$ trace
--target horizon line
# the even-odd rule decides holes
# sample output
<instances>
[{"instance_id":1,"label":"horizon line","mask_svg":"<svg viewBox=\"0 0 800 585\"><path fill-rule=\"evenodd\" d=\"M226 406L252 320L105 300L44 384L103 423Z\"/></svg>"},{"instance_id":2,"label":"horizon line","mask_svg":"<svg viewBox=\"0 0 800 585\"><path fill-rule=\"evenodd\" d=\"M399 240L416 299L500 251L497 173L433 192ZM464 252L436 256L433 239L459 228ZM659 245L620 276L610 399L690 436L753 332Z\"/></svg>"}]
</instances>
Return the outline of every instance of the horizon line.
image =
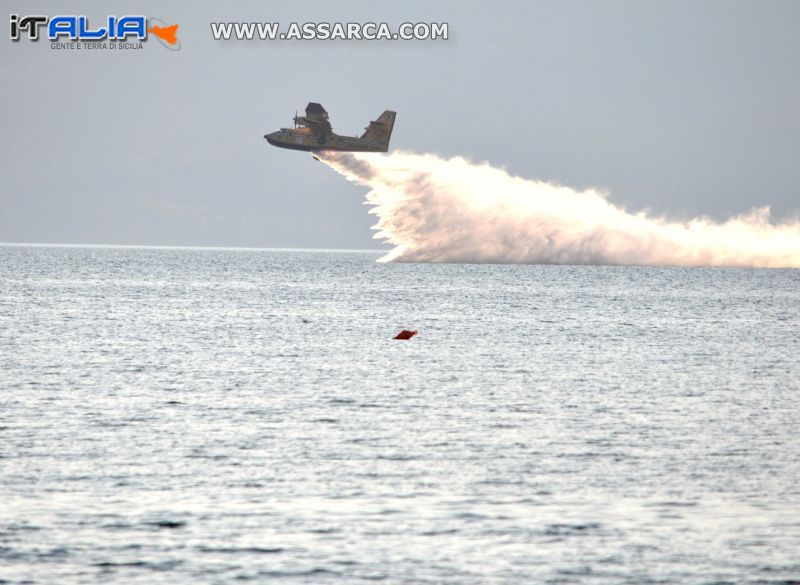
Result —
<instances>
[{"instance_id":1,"label":"horizon line","mask_svg":"<svg viewBox=\"0 0 800 585\"><path fill-rule=\"evenodd\" d=\"M144 249L220 250L263 251L311 251L381 253L385 253L386 249L335 248L286 247L267 247L233 246L195 245L171 245L149 244L96 244L62 243L20 242L0 242L0 247L50 247L73 248L95 248Z\"/></svg>"}]
</instances>

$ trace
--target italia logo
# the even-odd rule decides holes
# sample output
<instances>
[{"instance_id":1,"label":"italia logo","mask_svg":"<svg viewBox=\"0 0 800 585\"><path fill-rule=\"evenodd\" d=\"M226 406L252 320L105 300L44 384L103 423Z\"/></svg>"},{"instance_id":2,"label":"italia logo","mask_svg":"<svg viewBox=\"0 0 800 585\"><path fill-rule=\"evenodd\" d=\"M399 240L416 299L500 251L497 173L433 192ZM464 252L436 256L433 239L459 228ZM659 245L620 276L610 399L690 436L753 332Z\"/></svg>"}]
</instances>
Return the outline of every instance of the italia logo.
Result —
<instances>
[{"instance_id":1,"label":"italia logo","mask_svg":"<svg viewBox=\"0 0 800 585\"><path fill-rule=\"evenodd\" d=\"M102 24L92 25L85 15L61 15L50 17L42 15L21 16L17 14L10 14L10 39L18 42L23 36L32 41L38 41L41 35L45 35L48 40L53 42L61 40L82 41L115 41L140 43L147 40L149 32L156 37L162 45L172 50L180 49L180 42L177 36L178 24L168 25L162 20L154 17L148 18L140 15L108 16ZM152 22L148 27L148 20Z\"/></svg>"}]
</instances>

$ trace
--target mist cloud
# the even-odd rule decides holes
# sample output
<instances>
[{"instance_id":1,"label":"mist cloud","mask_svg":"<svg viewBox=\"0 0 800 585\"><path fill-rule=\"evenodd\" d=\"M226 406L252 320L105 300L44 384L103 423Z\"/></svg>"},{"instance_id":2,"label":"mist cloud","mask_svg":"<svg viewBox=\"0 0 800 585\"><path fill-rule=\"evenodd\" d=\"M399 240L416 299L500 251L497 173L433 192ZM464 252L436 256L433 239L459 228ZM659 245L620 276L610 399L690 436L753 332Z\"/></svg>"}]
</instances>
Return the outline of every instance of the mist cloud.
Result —
<instances>
[{"instance_id":1,"label":"mist cloud","mask_svg":"<svg viewBox=\"0 0 800 585\"><path fill-rule=\"evenodd\" d=\"M476 164L459 157L446 159L430 154L418 155L395 151L391 155L323 153L321 160L349 179L370 189L365 200L378 219L375 237L396 246L380 261L554 264L777 267L800 267L800 223L773 224L767 207L718 223L702 217L683 222L648 216L645 212L631 213L607 200L607 194L597 190L577 191L565 186L511 176L504 170L485 163Z\"/></svg>"}]
</instances>

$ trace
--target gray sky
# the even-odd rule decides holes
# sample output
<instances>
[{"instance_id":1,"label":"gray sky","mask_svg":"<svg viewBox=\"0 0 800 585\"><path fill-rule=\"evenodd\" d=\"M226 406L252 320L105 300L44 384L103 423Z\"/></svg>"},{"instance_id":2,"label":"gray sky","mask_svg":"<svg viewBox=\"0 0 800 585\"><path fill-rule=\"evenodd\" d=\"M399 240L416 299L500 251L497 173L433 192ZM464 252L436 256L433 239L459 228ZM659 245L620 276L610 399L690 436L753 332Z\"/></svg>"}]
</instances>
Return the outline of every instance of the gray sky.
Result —
<instances>
[{"instance_id":1,"label":"gray sky","mask_svg":"<svg viewBox=\"0 0 800 585\"><path fill-rule=\"evenodd\" d=\"M360 248L381 248L371 237L374 218L362 204L364 192L306 154L269 147L262 134L291 124L291 117L309 101L320 101L330 113L334 131L356 135L385 108L398 111L391 148L489 161L523 177L551 180L579 188L594 186L610 191L612 201L681 219L702 213L718 219L768 204L779 219L800 212L800 1L709 2L296 2L166 3L141 0L118 3L4 3L9 12L28 14L85 14L99 23L108 14L144 14L180 24L181 51L170 52L151 39L142 51L54 51L47 42L0 41L2 136L0 215L0 242L25 242ZM209 21L322 21L449 22L450 40L433 42L323 41L221 42L212 40Z\"/></svg>"}]
</instances>

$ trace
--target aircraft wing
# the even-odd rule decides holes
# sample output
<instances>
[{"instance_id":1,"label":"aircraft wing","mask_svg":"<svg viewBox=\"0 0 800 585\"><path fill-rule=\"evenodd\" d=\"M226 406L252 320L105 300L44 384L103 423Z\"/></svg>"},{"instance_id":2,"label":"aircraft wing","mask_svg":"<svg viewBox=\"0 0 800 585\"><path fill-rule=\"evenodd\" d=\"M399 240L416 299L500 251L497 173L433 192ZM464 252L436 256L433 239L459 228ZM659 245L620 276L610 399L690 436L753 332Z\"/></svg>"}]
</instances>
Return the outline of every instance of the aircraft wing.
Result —
<instances>
[{"instance_id":1,"label":"aircraft wing","mask_svg":"<svg viewBox=\"0 0 800 585\"><path fill-rule=\"evenodd\" d=\"M311 102L306 106L304 124L314 132L318 134L326 135L332 133L332 128L328 118L328 113L319 103Z\"/></svg>"},{"instance_id":2,"label":"aircraft wing","mask_svg":"<svg viewBox=\"0 0 800 585\"><path fill-rule=\"evenodd\" d=\"M316 120L306 117L305 125L317 134L324 134L326 135L332 133L332 128L330 122L326 120Z\"/></svg>"}]
</instances>

